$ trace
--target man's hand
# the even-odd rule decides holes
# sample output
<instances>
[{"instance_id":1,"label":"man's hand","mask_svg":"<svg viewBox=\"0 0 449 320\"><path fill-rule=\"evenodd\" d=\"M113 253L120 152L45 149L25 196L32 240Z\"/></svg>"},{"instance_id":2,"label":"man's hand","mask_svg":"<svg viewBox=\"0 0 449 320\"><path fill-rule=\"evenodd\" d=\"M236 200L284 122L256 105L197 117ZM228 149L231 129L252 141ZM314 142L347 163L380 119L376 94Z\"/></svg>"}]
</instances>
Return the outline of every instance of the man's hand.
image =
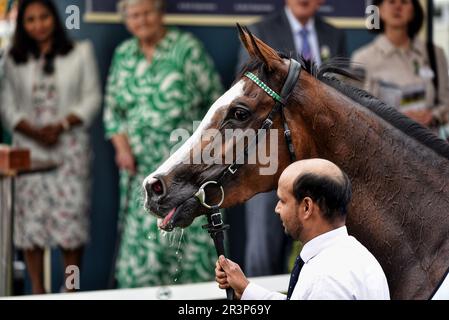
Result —
<instances>
[{"instance_id":1,"label":"man's hand","mask_svg":"<svg viewBox=\"0 0 449 320\"><path fill-rule=\"evenodd\" d=\"M235 298L240 299L249 282L242 271L239 265L235 263L221 255L216 263L215 273L216 275L216 281L219 285L219 289L226 289L231 287L235 292Z\"/></svg>"}]
</instances>

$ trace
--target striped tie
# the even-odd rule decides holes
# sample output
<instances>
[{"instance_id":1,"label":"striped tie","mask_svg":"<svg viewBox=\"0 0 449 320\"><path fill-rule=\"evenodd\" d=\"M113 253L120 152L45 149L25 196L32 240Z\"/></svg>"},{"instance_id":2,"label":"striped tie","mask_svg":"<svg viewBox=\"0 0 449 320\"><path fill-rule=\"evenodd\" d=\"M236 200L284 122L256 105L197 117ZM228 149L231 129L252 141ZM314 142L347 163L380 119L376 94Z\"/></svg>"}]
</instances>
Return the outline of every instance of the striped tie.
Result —
<instances>
[{"instance_id":1,"label":"striped tie","mask_svg":"<svg viewBox=\"0 0 449 320\"><path fill-rule=\"evenodd\" d=\"M292 294L298 280L299 275L302 268L304 264L304 262L300 256L299 254L298 257L296 259L295 264L292 271L288 289L287 298L287 300L290 300Z\"/></svg>"}]
</instances>

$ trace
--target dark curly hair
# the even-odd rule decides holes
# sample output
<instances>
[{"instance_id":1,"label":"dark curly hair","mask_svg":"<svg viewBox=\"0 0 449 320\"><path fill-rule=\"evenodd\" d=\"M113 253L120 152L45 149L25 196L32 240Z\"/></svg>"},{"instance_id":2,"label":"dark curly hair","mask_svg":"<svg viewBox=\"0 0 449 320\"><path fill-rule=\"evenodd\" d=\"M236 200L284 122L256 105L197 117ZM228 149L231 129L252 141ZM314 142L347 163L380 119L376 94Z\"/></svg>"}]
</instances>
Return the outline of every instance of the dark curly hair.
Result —
<instances>
[{"instance_id":1,"label":"dark curly hair","mask_svg":"<svg viewBox=\"0 0 449 320\"><path fill-rule=\"evenodd\" d=\"M23 64L27 62L30 55L34 56L36 58L40 56L40 51L37 43L29 36L24 27L24 18L27 7L32 4L39 3L47 8L54 19L55 28L53 34L53 41L51 50L45 55L44 73L51 74L54 72L54 60L57 55L67 55L74 47L73 43L69 38L66 33L55 6L51 0L20 0L19 4L16 30L13 39L12 47L9 52L16 64Z\"/></svg>"}]
</instances>

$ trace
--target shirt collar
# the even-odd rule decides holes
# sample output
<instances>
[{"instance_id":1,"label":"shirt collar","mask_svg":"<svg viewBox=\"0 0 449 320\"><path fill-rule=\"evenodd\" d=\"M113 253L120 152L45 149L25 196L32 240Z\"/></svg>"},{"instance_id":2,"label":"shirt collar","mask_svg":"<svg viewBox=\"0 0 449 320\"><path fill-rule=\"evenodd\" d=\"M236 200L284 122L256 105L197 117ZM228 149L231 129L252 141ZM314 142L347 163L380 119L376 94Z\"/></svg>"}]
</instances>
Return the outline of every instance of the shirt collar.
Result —
<instances>
[{"instance_id":1,"label":"shirt collar","mask_svg":"<svg viewBox=\"0 0 449 320\"><path fill-rule=\"evenodd\" d=\"M303 247L302 251L300 253L302 260L306 263L322 251L327 248L333 245L337 239L343 237L347 237L348 235L346 225L341 227L333 230L320 235L307 242Z\"/></svg>"},{"instance_id":2,"label":"shirt collar","mask_svg":"<svg viewBox=\"0 0 449 320\"><path fill-rule=\"evenodd\" d=\"M309 20L306 25L307 26L303 26L296 18L293 14L291 10L288 6L284 6L286 7L284 9L290 25L292 30L293 34L296 35L302 30L305 28L308 30L311 35L315 32L315 20L312 16Z\"/></svg>"},{"instance_id":3,"label":"shirt collar","mask_svg":"<svg viewBox=\"0 0 449 320\"><path fill-rule=\"evenodd\" d=\"M386 36L385 34L380 34L375 41L377 47L386 55L390 55L398 51L399 49L394 46L391 42ZM415 39L412 41L411 46L411 51L418 54L419 55L421 55L421 49L419 45L419 40Z\"/></svg>"},{"instance_id":4,"label":"shirt collar","mask_svg":"<svg viewBox=\"0 0 449 320\"><path fill-rule=\"evenodd\" d=\"M139 39L137 37L133 37L132 40L132 45L128 49L129 54L134 55L138 55L143 54L139 43ZM167 28L167 32L165 36L156 44L156 46L155 50L157 51L167 46L166 42L167 42L169 37L170 37L171 28Z\"/></svg>"},{"instance_id":5,"label":"shirt collar","mask_svg":"<svg viewBox=\"0 0 449 320\"><path fill-rule=\"evenodd\" d=\"M134 55L139 55L137 54L141 53L139 42L138 38L137 37L133 37L132 40L132 47L131 45L128 49L129 54Z\"/></svg>"}]
</instances>

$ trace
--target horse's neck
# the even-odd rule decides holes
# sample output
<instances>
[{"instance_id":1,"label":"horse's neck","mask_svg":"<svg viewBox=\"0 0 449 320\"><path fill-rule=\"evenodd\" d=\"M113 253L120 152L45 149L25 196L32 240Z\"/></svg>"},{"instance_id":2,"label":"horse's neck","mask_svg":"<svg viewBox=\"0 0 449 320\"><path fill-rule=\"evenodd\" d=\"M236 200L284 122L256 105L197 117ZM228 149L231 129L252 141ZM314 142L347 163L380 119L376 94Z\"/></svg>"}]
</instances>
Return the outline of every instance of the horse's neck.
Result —
<instances>
[{"instance_id":1,"label":"horse's neck","mask_svg":"<svg viewBox=\"0 0 449 320\"><path fill-rule=\"evenodd\" d=\"M353 177L359 183L363 182L365 188L369 188L369 193L373 194L372 186L383 186L374 191L379 195L385 195L391 203L398 199L403 199L403 195L416 193L416 196L408 200L413 203L422 203L423 197L430 196L440 193L439 197L433 200L434 204L441 202L448 206L447 197L441 197L441 193L448 195L449 191L449 186L444 178L449 176L449 160L439 155L435 152L380 118L367 109L332 89L321 90L320 100L313 104L312 108L307 107L310 111L303 113L309 120L311 135L315 141L317 156L323 156L337 163Z\"/></svg>"},{"instance_id":2,"label":"horse's neck","mask_svg":"<svg viewBox=\"0 0 449 320\"><path fill-rule=\"evenodd\" d=\"M317 147L313 156L326 158L336 163L350 176L353 183L353 204L347 221L351 232L365 244L381 262L389 278L393 296L398 298L425 297L441 276L442 269L447 268L437 255L438 250L448 250L445 259L449 258L449 249L444 242L447 238L449 227L447 216L449 204L449 187L446 182L448 175L448 161L384 121L345 96L323 85L318 94L295 115L291 114L297 120L308 124L308 130ZM415 287L404 286L401 282L408 281L410 277L415 277ZM301 141L294 141L296 151L300 148Z\"/></svg>"}]
</instances>

